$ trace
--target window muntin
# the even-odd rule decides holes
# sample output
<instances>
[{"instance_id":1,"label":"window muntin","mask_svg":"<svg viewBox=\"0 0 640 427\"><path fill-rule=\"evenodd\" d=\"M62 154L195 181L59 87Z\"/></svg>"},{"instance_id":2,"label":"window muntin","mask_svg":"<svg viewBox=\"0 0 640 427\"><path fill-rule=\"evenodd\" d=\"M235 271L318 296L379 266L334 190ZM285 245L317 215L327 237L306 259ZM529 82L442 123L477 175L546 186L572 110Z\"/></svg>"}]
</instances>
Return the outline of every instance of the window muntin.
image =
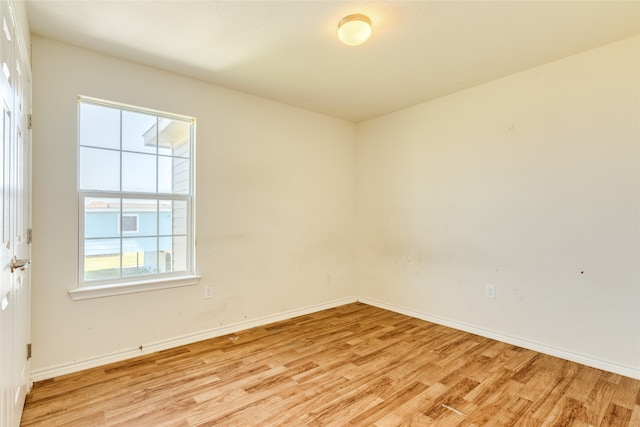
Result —
<instances>
[{"instance_id":1,"label":"window muntin","mask_svg":"<svg viewBox=\"0 0 640 427\"><path fill-rule=\"evenodd\" d=\"M82 97L79 100L79 172L80 242L79 283L87 285L150 279L158 277L193 274L193 159L195 131L195 119Z\"/></svg>"}]
</instances>

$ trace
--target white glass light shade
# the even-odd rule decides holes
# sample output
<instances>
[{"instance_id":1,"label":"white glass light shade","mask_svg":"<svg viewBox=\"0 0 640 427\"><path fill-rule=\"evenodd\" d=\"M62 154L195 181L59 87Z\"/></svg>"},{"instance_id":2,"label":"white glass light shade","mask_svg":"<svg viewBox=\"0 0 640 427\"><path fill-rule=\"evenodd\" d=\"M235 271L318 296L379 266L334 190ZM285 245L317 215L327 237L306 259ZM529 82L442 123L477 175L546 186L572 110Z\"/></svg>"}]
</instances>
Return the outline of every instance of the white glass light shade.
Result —
<instances>
[{"instance_id":1,"label":"white glass light shade","mask_svg":"<svg viewBox=\"0 0 640 427\"><path fill-rule=\"evenodd\" d=\"M368 40L372 33L371 21L367 16L360 14L352 14L354 15L349 15L342 19L338 25L338 38L345 44L351 46L357 46L362 44Z\"/></svg>"}]
</instances>

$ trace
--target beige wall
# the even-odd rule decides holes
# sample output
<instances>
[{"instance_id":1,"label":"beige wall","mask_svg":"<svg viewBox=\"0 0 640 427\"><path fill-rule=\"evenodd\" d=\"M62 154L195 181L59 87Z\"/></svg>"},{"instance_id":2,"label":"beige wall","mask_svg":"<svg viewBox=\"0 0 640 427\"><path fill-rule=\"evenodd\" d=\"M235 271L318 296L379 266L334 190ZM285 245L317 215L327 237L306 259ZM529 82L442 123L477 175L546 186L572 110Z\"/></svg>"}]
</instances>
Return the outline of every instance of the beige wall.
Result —
<instances>
[{"instance_id":1,"label":"beige wall","mask_svg":"<svg viewBox=\"0 0 640 427\"><path fill-rule=\"evenodd\" d=\"M640 152L640 93L638 36L386 116L356 125L33 36L34 112L34 197L33 308L34 376L42 378L87 364L135 355L138 347L197 337L350 300L360 300L640 378ZM198 117L197 224L199 286L72 302L66 292L76 284L77 230L75 97L81 94ZM486 283L496 284L498 297L491 301L483 296ZM215 297L204 301L202 285L212 285Z\"/></svg>"},{"instance_id":2,"label":"beige wall","mask_svg":"<svg viewBox=\"0 0 640 427\"><path fill-rule=\"evenodd\" d=\"M78 367L81 361L100 362L102 356L127 357L135 354L139 345L147 346L194 334L223 332L226 325L244 325L291 312L356 299L356 282L354 256L355 186L355 124L313 113L33 36L33 67L34 116L38 122L33 131L33 225L36 236L33 248L33 371L36 378ZM67 292L77 284L76 95L92 96L197 117L197 272L202 275L201 285L72 302ZM204 300L203 285L213 286L213 299Z\"/></svg>"},{"instance_id":3,"label":"beige wall","mask_svg":"<svg viewBox=\"0 0 640 427\"><path fill-rule=\"evenodd\" d=\"M514 342L640 377L640 152L640 39L636 37L577 55L364 123L360 125L358 150L359 296L367 301ZM487 299L484 294L487 283L496 284L497 299Z\"/></svg>"}]
</instances>

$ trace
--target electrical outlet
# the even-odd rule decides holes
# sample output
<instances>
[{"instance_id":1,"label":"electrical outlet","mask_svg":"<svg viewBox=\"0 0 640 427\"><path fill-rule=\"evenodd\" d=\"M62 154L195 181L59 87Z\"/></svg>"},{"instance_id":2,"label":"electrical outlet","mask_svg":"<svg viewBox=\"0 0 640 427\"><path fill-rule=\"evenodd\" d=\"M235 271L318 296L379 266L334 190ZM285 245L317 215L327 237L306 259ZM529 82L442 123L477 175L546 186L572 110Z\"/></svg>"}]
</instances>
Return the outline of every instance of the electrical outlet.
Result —
<instances>
[{"instance_id":1,"label":"electrical outlet","mask_svg":"<svg viewBox=\"0 0 640 427\"><path fill-rule=\"evenodd\" d=\"M204 299L211 299L212 297L212 287L209 285L205 285L204 288Z\"/></svg>"},{"instance_id":2,"label":"electrical outlet","mask_svg":"<svg viewBox=\"0 0 640 427\"><path fill-rule=\"evenodd\" d=\"M486 284L485 289L486 297L490 299L495 299L496 297L496 288L494 284Z\"/></svg>"}]
</instances>

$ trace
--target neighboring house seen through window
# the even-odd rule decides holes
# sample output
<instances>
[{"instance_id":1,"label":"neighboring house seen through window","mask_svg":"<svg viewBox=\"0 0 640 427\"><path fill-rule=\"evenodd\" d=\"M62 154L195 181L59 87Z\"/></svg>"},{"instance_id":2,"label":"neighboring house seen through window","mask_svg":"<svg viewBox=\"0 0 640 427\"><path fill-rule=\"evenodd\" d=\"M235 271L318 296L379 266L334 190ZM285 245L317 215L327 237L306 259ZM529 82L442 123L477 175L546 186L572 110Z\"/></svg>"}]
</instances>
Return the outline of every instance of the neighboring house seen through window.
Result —
<instances>
[{"instance_id":1,"label":"neighboring house seen through window","mask_svg":"<svg viewBox=\"0 0 640 427\"><path fill-rule=\"evenodd\" d=\"M79 281L82 286L146 280L150 281L194 274L193 176L195 127L196 119L112 103L91 98L79 97L79 178L80 240Z\"/></svg>"}]
</instances>

